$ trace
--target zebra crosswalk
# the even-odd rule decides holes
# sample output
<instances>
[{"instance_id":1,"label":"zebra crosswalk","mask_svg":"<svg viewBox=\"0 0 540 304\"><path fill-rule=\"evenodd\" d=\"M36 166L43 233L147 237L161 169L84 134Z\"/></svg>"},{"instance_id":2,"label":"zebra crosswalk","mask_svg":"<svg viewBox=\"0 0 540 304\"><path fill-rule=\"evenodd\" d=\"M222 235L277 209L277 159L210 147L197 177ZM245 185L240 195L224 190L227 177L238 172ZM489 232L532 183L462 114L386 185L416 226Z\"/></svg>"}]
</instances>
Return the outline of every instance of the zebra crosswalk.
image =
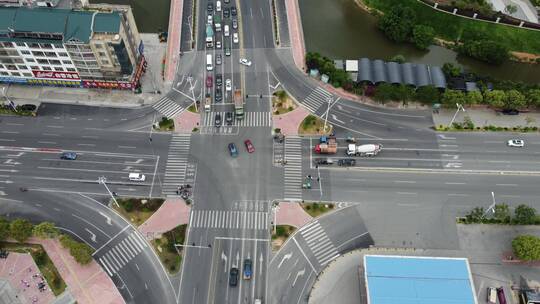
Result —
<instances>
[{"instance_id":1,"label":"zebra crosswalk","mask_svg":"<svg viewBox=\"0 0 540 304\"><path fill-rule=\"evenodd\" d=\"M302 200L302 138L295 136L288 136L285 140L285 157L286 163L284 166L284 196L285 200Z\"/></svg>"},{"instance_id":2,"label":"zebra crosswalk","mask_svg":"<svg viewBox=\"0 0 540 304\"><path fill-rule=\"evenodd\" d=\"M167 96L163 96L159 101L155 103L152 107L157 111L168 118L171 118L180 113L184 110L184 107L183 107L175 102Z\"/></svg>"},{"instance_id":3,"label":"zebra crosswalk","mask_svg":"<svg viewBox=\"0 0 540 304\"><path fill-rule=\"evenodd\" d=\"M174 134L171 139L165 173L165 177L162 190L163 194L169 196L176 195L176 191L178 186L185 183L186 169L188 161L190 145L190 134Z\"/></svg>"},{"instance_id":4,"label":"zebra crosswalk","mask_svg":"<svg viewBox=\"0 0 540 304\"><path fill-rule=\"evenodd\" d=\"M240 120L238 119L233 119L232 126L245 127L267 127L272 125L270 112L244 112L244 118ZM226 112L209 112L205 113L203 121L203 126L214 126L215 122L215 117L218 113L221 117L223 126L226 126L225 117Z\"/></svg>"},{"instance_id":5,"label":"zebra crosswalk","mask_svg":"<svg viewBox=\"0 0 540 304\"><path fill-rule=\"evenodd\" d=\"M326 233L320 224L316 219L315 221L307 225L301 229L300 233L304 239L320 265L323 266L338 256L340 256L336 248L332 242L331 242Z\"/></svg>"},{"instance_id":6,"label":"zebra crosswalk","mask_svg":"<svg viewBox=\"0 0 540 304\"><path fill-rule=\"evenodd\" d=\"M323 104L327 104L329 101L333 99L333 98L332 94L320 87L316 87L303 101L302 104L306 107L312 112L315 113Z\"/></svg>"},{"instance_id":7,"label":"zebra crosswalk","mask_svg":"<svg viewBox=\"0 0 540 304\"><path fill-rule=\"evenodd\" d=\"M248 211L238 211L216 210L192 210L190 217L190 228L213 228L236 229L242 229L263 230L268 229L268 212Z\"/></svg>"},{"instance_id":8,"label":"zebra crosswalk","mask_svg":"<svg viewBox=\"0 0 540 304\"><path fill-rule=\"evenodd\" d=\"M125 238L114 246L109 250L99 257L99 261L108 274L111 277L123 268L130 260L134 258L140 253L148 246L146 242L137 232L133 231Z\"/></svg>"}]
</instances>

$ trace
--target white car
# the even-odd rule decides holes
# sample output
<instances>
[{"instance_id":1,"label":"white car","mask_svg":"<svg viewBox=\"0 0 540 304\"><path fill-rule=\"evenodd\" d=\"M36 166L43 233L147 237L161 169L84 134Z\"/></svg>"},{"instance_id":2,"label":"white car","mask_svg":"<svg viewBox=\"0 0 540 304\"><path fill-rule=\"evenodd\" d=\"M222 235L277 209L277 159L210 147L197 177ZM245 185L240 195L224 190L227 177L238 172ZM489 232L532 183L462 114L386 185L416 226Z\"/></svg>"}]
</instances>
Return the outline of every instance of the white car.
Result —
<instances>
[{"instance_id":1,"label":"white car","mask_svg":"<svg viewBox=\"0 0 540 304\"><path fill-rule=\"evenodd\" d=\"M245 58L241 58L239 61L240 64L247 66L251 66L252 62L248 60Z\"/></svg>"},{"instance_id":2,"label":"white car","mask_svg":"<svg viewBox=\"0 0 540 304\"><path fill-rule=\"evenodd\" d=\"M508 141L507 144L510 147L524 147L524 141L520 139L512 139Z\"/></svg>"},{"instance_id":3,"label":"white car","mask_svg":"<svg viewBox=\"0 0 540 304\"><path fill-rule=\"evenodd\" d=\"M220 49L222 46L221 45L221 41L216 41L216 48Z\"/></svg>"},{"instance_id":4,"label":"white car","mask_svg":"<svg viewBox=\"0 0 540 304\"><path fill-rule=\"evenodd\" d=\"M238 43L239 43L238 33L233 33L233 42L237 44Z\"/></svg>"},{"instance_id":5,"label":"white car","mask_svg":"<svg viewBox=\"0 0 540 304\"><path fill-rule=\"evenodd\" d=\"M212 25L213 23L213 17L212 15L208 15L207 18L207 24Z\"/></svg>"},{"instance_id":6,"label":"white car","mask_svg":"<svg viewBox=\"0 0 540 304\"><path fill-rule=\"evenodd\" d=\"M231 91L232 89L232 83L230 79L226 79L225 83L226 91Z\"/></svg>"}]
</instances>

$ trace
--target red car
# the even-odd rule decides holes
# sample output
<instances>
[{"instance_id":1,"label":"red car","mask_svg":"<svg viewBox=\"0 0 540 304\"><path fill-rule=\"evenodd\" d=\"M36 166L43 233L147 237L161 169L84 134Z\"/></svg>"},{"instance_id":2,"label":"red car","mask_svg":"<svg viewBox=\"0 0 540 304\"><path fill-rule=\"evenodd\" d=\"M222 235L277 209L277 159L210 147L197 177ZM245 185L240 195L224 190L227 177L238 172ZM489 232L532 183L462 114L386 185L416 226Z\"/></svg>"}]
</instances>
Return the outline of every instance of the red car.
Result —
<instances>
[{"instance_id":1,"label":"red car","mask_svg":"<svg viewBox=\"0 0 540 304\"><path fill-rule=\"evenodd\" d=\"M208 75L206 79L206 85L209 89L210 88L213 86L213 77L210 75Z\"/></svg>"},{"instance_id":2,"label":"red car","mask_svg":"<svg viewBox=\"0 0 540 304\"><path fill-rule=\"evenodd\" d=\"M248 152L248 153L252 153L256 150L255 149L251 141L248 139L249 140L245 140L244 143Z\"/></svg>"}]
</instances>

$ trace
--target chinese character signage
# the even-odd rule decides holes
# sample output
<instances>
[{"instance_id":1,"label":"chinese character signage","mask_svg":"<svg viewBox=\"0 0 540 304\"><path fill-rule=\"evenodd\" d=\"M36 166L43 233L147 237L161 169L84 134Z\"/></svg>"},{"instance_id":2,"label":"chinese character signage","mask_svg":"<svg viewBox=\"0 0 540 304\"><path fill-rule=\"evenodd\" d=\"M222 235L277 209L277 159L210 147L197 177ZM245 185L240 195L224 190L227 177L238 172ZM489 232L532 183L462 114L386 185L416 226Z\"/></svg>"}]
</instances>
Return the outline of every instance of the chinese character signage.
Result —
<instances>
[{"instance_id":1,"label":"chinese character signage","mask_svg":"<svg viewBox=\"0 0 540 304\"><path fill-rule=\"evenodd\" d=\"M84 80L83 80L82 83L84 88L93 88L114 89L132 89L133 87L131 83L129 82L107 81Z\"/></svg>"},{"instance_id":2,"label":"chinese character signage","mask_svg":"<svg viewBox=\"0 0 540 304\"><path fill-rule=\"evenodd\" d=\"M48 71L42 71L32 70L32 72L35 78L53 79L62 80L80 80L79 74L76 72L70 72Z\"/></svg>"}]
</instances>

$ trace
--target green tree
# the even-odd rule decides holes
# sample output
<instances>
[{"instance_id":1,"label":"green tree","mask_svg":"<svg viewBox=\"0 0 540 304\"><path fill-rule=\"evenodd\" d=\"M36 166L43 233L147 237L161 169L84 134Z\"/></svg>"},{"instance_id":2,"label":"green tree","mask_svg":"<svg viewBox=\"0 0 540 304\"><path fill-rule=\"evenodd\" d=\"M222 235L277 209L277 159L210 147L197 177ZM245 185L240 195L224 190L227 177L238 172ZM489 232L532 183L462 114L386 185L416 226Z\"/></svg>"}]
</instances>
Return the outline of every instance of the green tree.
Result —
<instances>
[{"instance_id":1,"label":"green tree","mask_svg":"<svg viewBox=\"0 0 540 304\"><path fill-rule=\"evenodd\" d=\"M388 61L392 62L401 63L405 63L406 60L404 56L400 54L394 56Z\"/></svg>"},{"instance_id":2,"label":"green tree","mask_svg":"<svg viewBox=\"0 0 540 304\"><path fill-rule=\"evenodd\" d=\"M500 64L509 58L509 51L507 47L501 43L496 41L488 40L473 40L469 41L466 41L458 47L458 52L479 60L487 62L493 64Z\"/></svg>"},{"instance_id":3,"label":"green tree","mask_svg":"<svg viewBox=\"0 0 540 304\"><path fill-rule=\"evenodd\" d=\"M509 4L505 6L505 10L506 14L511 15L517 12L517 7L514 5Z\"/></svg>"},{"instance_id":4,"label":"green tree","mask_svg":"<svg viewBox=\"0 0 540 304\"><path fill-rule=\"evenodd\" d=\"M10 222L3 218L0 218L0 241L7 239L10 235Z\"/></svg>"},{"instance_id":5,"label":"green tree","mask_svg":"<svg viewBox=\"0 0 540 304\"><path fill-rule=\"evenodd\" d=\"M57 229L54 224L50 222L43 222L33 227L33 235L35 236L43 239L48 238L53 238L59 235L60 231L59 233L58 227Z\"/></svg>"},{"instance_id":6,"label":"green tree","mask_svg":"<svg viewBox=\"0 0 540 304\"><path fill-rule=\"evenodd\" d=\"M411 8L398 5L392 8L379 19L379 27L387 37L393 41L397 42L401 42L408 41L411 36L413 28L416 22L416 13Z\"/></svg>"},{"instance_id":7,"label":"green tree","mask_svg":"<svg viewBox=\"0 0 540 304\"><path fill-rule=\"evenodd\" d=\"M500 90L493 90L491 91L486 91L484 94L484 100L490 105L497 108L501 108L505 105L506 95L504 91Z\"/></svg>"},{"instance_id":8,"label":"green tree","mask_svg":"<svg viewBox=\"0 0 540 304\"><path fill-rule=\"evenodd\" d=\"M505 104L505 108L510 109L518 109L524 107L526 104L525 96L518 91L516 90L510 90L506 92Z\"/></svg>"},{"instance_id":9,"label":"green tree","mask_svg":"<svg viewBox=\"0 0 540 304\"><path fill-rule=\"evenodd\" d=\"M526 94L526 102L528 107L540 107L540 89L530 89Z\"/></svg>"},{"instance_id":10,"label":"green tree","mask_svg":"<svg viewBox=\"0 0 540 304\"><path fill-rule=\"evenodd\" d=\"M521 260L527 261L531 261L540 260L540 238L532 235L522 235L515 238L512 242L512 247L515 255Z\"/></svg>"},{"instance_id":11,"label":"green tree","mask_svg":"<svg viewBox=\"0 0 540 304\"><path fill-rule=\"evenodd\" d=\"M375 90L374 99L378 101L383 103L392 100L394 100L396 90L394 86L390 84L385 83L381 83L383 84L378 85Z\"/></svg>"},{"instance_id":12,"label":"green tree","mask_svg":"<svg viewBox=\"0 0 540 304\"><path fill-rule=\"evenodd\" d=\"M456 107L456 103L461 104L465 104L466 99L464 93L460 91L456 90L447 89L442 95L441 100L442 104L447 108L451 108Z\"/></svg>"},{"instance_id":13,"label":"green tree","mask_svg":"<svg viewBox=\"0 0 540 304\"><path fill-rule=\"evenodd\" d=\"M439 90L433 86L425 86L417 89L415 93L415 99L424 104L430 104L439 103L440 101L440 96L441 94Z\"/></svg>"},{"instance_id":14,"label":"green tree","mask_svg":"<svg viewBox=\"0 0 540 304\"><path fill-rule=\"evenodd\" d=\"M413 27L412 37L412 41L415 45L418 48L422 50L426 50L429 46L433 44L435 35L435 31L431 26L421 25L417 25Z\"/></svg>"},{"instance_id":15,"label":"green tree","mask_svg":"<svg viewBox=\"0 0 540 304\"><path fill-rule=\"evenodd\" d=\"M467 222L471 223L475 223L480 222L485 219L484 214L485 214L484 209L483 207L474 207L465 217Z\"/></svg>"},{"instance_id":16,"label":"green tree","mask_svg":"<svg viewBox=\"0 0 540 304\"><path fill-rule=\"evenodd\" d=\"M534 224L534 223L536 219L536 210L532 207L522 204L518 206L517 206L514 212L515 214L514 218L517 224L525 225Z\"/></svg>"},{"instance_id":17,"label":"green tree","mask_svg":"<svg viewBox=\"0 0 540 304\"><path fill-rule=\"evenodd\" d=\"M92 260L93 249L89 246L88 245L83 243L75 242L70 248L70 253L79 264L85 265L91 262Z\"/></svg>"},{"instance_id":18,"label":"green tree","mask_svg":"<svg viewBox=\"0 0 540 304\"><path fill-rule=\"evenodd\" d=\"M460 75L461 73L461 68L458 66L452 63L444 63L442 69L443 73L448 77L456 77Z\"/></svg>"},{"instance_id":19,"label":"green tree","mask_svg":"<svg viewBox=\"0 0 540 304\"><path fill-rule=\"evenodd\" d=\"M23 242L25 241L32 236L32 232L33 226L30 222L24 219L16 219L10 223L10 235L11 237L19 242Z\"/></svg>"},{"instance_id":20,"label":"green tree","mask_svg":"<svg viewBox=\"0 0 540 304\"><path fill-rule=\"evenodd\" d=\"M479 91L471 91L467 93L466 102L467 105L471 105L480 104L483 102L483 96L481 92Z\"/></svg>"},{"instance_id":21,"label":"green tree","mask_svg":"<svg viewBox=\"0 0 540 304\"><path fill-rule=\"evenodd\" d=\"M502 223L509 223L511 217L509 207L507 204L503 203L501 204L496 204L494 208L494 218L498 221Z\"/></svg>"}]
</instances>

